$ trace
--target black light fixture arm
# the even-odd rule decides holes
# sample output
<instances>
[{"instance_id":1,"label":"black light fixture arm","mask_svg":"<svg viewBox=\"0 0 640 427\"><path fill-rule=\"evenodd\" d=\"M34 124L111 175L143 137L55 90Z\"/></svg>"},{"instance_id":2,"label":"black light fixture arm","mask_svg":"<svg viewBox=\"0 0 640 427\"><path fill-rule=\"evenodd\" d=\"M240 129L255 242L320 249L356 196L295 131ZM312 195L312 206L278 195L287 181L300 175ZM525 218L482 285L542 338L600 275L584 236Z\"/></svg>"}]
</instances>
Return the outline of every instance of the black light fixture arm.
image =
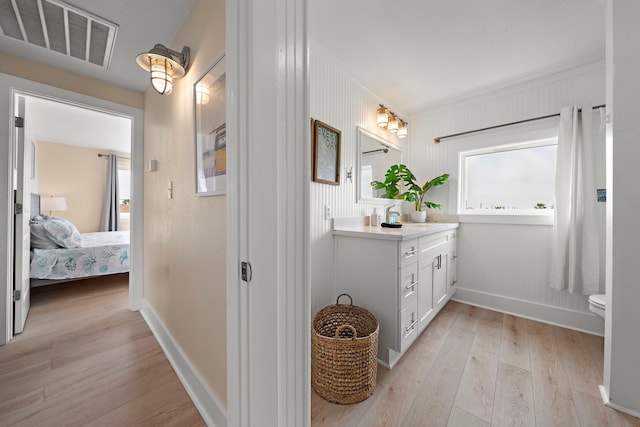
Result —
<instances>
[{"instance_id":1,"label":"black light fixture arm","mask_svg":"<svg viewBox=\"0 0 640 427\"><path fill-rule=\"evenodd\" d=\"M161 44L157 44L148 52L150 53L160 55L171 58L177 61L185 70L189 67L190 63L190 50L188 46L184 46L181 52L176 51L168 48Z\"/></svg>"}]
</instances>

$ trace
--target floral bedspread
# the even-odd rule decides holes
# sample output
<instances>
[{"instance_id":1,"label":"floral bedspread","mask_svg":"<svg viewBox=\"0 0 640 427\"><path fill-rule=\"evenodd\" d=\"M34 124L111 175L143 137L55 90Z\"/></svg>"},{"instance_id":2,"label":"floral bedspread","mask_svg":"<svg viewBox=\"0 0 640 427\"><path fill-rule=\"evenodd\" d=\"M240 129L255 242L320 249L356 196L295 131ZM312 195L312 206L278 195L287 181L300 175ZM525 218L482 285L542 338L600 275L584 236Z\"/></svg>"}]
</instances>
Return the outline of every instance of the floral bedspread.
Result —
<instances>
[{"instance_id":1,"label":"floral bedspread","mask_svg":"<svg viewBox=\"0 0 640 427\"><path fill-rule=\"evenodd\" d=\"M53 280L86 277L127 272L129 271L129 231L117 231L115 232L107 232L85 233L81 235L82 243L80 247L69 249L62 248L54 249L33 249L31 254L30 277L36 279L49 279Z\"/></svg>"}]
</instances>

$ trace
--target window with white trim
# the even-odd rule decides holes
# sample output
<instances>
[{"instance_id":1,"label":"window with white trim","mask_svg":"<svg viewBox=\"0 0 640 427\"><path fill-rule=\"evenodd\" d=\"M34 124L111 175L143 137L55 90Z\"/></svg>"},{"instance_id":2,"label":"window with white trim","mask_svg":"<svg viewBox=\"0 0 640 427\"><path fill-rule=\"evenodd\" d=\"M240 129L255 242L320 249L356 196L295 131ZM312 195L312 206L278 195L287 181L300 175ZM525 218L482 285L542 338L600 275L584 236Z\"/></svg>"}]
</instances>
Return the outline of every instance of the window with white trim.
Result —
<instances>
[{"instance_id":1,"label":"window with white trim","mask_svg":"<svg viewBox=\"0 0 640 427\"><path fill-rule=\"evenodd\" d=\"M131 186L131 182L130 159L121 157L118 157L118 187L120 203L120 213L128 213L130 210Z\"/></svg>"},{"instance_id":2,"label":"window with white trim","mask_svg":"<svg viewBox=\"0 0 640 427\"><path fill-rule=\"evenodd\" d=\"M552 215L555 203L555 173L557 153L557 136L542 139L461 152L460 153L459 215Z\"/></svg>"}]
</instances>

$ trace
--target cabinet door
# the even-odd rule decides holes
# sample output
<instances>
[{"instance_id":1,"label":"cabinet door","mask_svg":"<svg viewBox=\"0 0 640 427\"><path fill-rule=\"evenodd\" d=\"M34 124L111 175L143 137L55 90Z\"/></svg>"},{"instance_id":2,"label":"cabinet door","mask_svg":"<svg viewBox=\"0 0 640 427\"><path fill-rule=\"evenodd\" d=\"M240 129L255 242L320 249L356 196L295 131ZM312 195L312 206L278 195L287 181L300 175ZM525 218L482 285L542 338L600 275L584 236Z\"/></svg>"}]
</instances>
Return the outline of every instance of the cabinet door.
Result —
<instances>
[{"instance_id":1,"label":"cabinet door","mask_svg":"<svg viewBox=\"0 0 640 427\"><path fill-rule=\"evenodd\" d=\"M434 306L438 307L440 305L445 303L447 296L447 271L448 253L444 251L435 258L436 266L435 264L433 271L433 294Z\"/></svg>"},{"instance_id":2,"label":"cabinet door","mask_svg":"<svg viewBox=\"0 0 640 427\"><path fill-rule=\"evenodd\" d=\"M433 294L434 272L438 261L437 256L434 251L429 251L420 256L419 267L418 284L417 307L420 332L428 323L428 319L434 308L433 299Z\"/></svg>"}]
</instances>

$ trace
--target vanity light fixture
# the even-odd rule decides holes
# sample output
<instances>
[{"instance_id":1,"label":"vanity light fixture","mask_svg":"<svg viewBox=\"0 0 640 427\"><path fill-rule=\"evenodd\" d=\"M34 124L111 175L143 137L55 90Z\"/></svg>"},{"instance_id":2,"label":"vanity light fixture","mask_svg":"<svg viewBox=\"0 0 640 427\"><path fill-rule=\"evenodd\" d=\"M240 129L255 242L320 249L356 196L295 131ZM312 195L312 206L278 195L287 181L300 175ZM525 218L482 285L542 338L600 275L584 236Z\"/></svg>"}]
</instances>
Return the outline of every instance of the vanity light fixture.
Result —
<instances>
[{"instance_id":1,"label":"vanity light fixture","mask_svg":"<svg viewBox=\"0 0 640 427\"><path fill-rule=\"evenodd\" d=\"M387 108L383 104L379 104L379 107L376 111L377 119L377 123L379 127L388 131L392 133L397 133L398 138L406 138L408 133L407 127L408 123Z\"/></svg>"},{"instance_id":2,"label":"vanity light fixture","mask_svg":"<svg viewBox=\"0 0 640 427\"><path fill-rule=\"evenodd\" d=\"M173 79L183 77L186 73L190 64L190 49L186 46L179 52L170 49L161 44L157 44L148 52L139 54L136 58L137 63L145 70L150 72L152 85L157 92L161 94L167 94L171 93L173 85Z\"/></svg>"}]
</instances>

